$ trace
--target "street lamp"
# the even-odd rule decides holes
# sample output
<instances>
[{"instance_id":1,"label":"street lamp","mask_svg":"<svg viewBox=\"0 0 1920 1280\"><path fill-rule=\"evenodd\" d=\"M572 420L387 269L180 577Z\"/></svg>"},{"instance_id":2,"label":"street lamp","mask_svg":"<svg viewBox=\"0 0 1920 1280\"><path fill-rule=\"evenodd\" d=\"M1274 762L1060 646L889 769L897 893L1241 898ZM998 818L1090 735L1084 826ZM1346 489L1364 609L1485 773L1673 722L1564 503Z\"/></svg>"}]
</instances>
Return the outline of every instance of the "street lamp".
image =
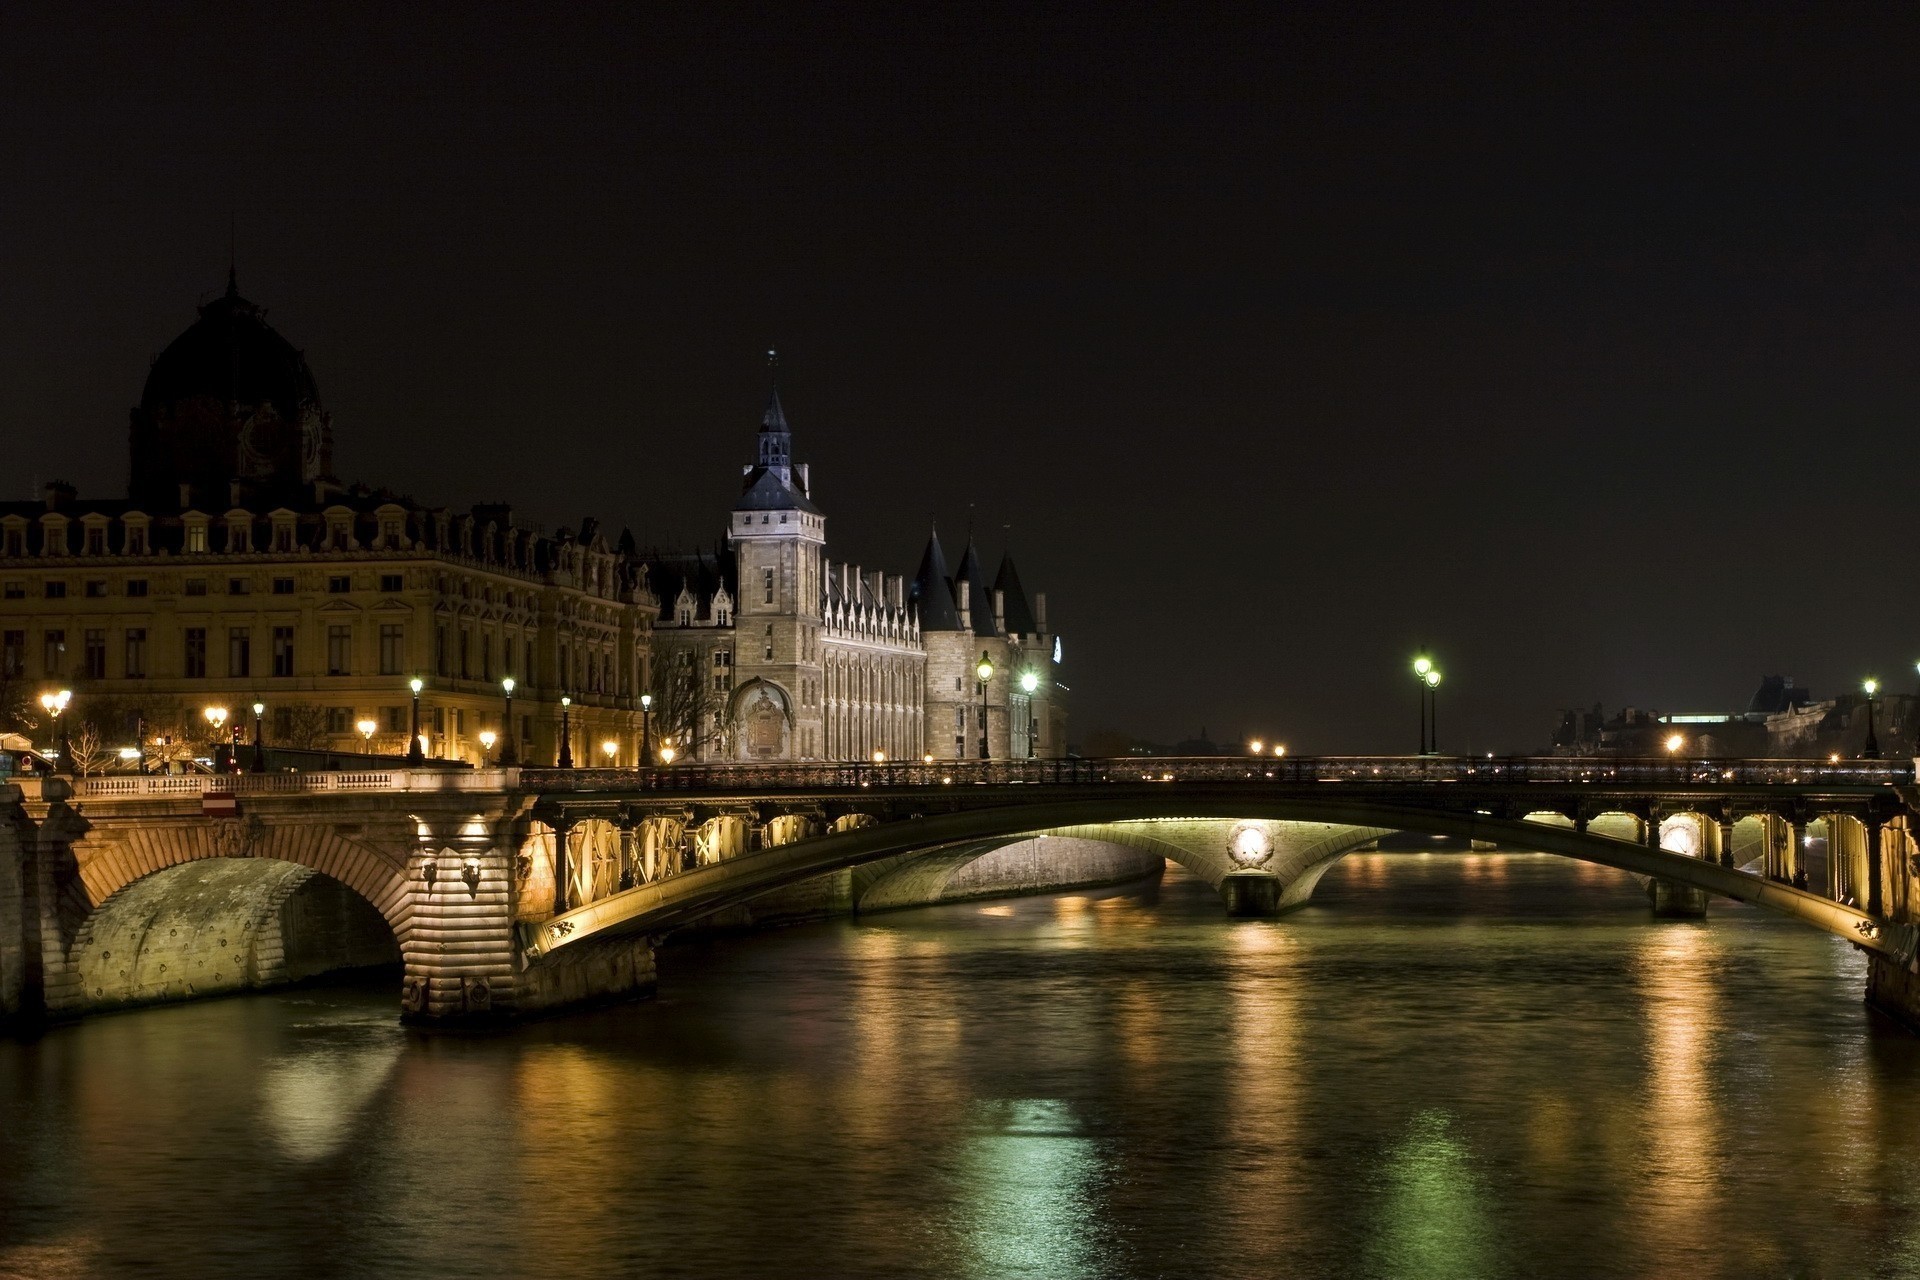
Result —
<instances>
[{"instance_id":1,"label":"street lamp","mask_svg":"<svg viewBox=\"0 0 1920 1280\"><path fill-rule=\"evenodd\" d=\"M1256 739L1249 742L1249 753L1257 756L1263 754L1265 747L1264 741Z\"/></svg>"},{"instance_id":2,"label":"street lamp","mask_svg":"<svg viewBox=\"0 0 1920 1280\"><path fill-rule=\"evenodd\" d=\"M492 730L483 730L478 736L483 748L483 761L485 756L491 753L498 736Z\"/></svg>"},{"instance_id":3,"label":"street lamp","mask_svg":"<svg viewBox=\"0 0 1920 1280\"><path fill-rule=\"evenodd\" d=\"M980 759L985 760L990 759L989 749L988 690L989 683L994 673L994 669L987 651L983 650L975 672L980 684L981 692L981 718Z\"/></svg>"},{"instance_id":4,"label":"street lamp","mask_svg":"<svg viewBox=\"0 0 1920 1280\"><path fill-rule=\"evenodd\" d=\"M570 741L570 713L571 697L563 695L561 699L563 719L556 767L570 769L574 767Z\"/></svg>"},{"instance_id":5,"label":"street lamp","mask_svg":"<svg viewBox=\"0 0 1920 1280\"><path fill-rule=\"evenodd\" d=\"M264 702L255 701L251 708L254 720L253 735L252 769L257 773L265 770L265 764L262 720L265 709Z\"/></svg>"},{"instance_id":6,"label":"street lamp","mask_svg":"<svg viewBox=\"0 0 1920 1280\"><path fill-rule=\"evenodd\" d=\"M659 752L659 756L663 765L671 765L675 759L676 753L675 749L670 743L662 747Z\"/></svg>"},{"instance_id":7,"label":"street lamp","mask_svg":"<svg viewBox=\"0 0 1920 1280\"><path fill-rule=\"evenodd\" d=\"M1438 669L1430 667L1422 676L1426 689L1428 731L1431 754L1438 755L1437 730L1437 690L1442 680L1442 674Z\"/></svg>"},{"instance_id":8,"label":"street lamp","mask_svg":"<svg viewBox=\"0 0 1920 1280\"><path fill-rule=\"evenodd\" d=\"M409 686L411 693L411 728L407 758L409 766L422 766L425 762L424 751L420 741L421 735L420 696L425 682L417 676L409 680Z\"/></svg>"},{"instance_id":9,"label":"street lamp","mask_svg":"<svg viewBox=\"0 0 1920 1280\"><path fill-rule=\"evenodd\" d=\"M499 761L502 766L517 765L516 736L512 708L514 691L516 683L513 677L509 676L502 679L505 702L503 725L503 741Z\"/></svg>"},{"instance_id":10,"label":"street lamp","mask_svg":"<svg viewBox=\"0 0 1920 1280\"><path fill-rule=\"evenodd\" d=\"M363 738L367 751L371 754L371 739L377 728L377 722L372 719L363 719L358 721L356 726Z\"/></svg>"},{"instance_id":11,"label":"street lamp","mask_svg":"<svg viewBox=\"0 0 1920 1280\"><path fill-rule=\"evenodd\" d=\"M641 695L640 700L643 713L643 729L642 748L640 754L640 760L643 765L651 758L650 729L650 712L653 696L649 693Z\"/></svg>"},{"instance_id":12,"label":"street lamp","mask_svg":"<svg viewBox=\"0 0 1920 1280\"><path fill-rule=\"evenodd\" d=\"M1868 759L1879 759L1880 753L1874 727L1874 699L1879 687L1878 679L1870 678L1863 683L1863 688L1867 696L1867 730L1863 756Z\"/></svg>"},{"instance_id":13,"label":"street lamp","mask_svg":"<svg viewBox=\"0 0 1920 1280\"><path fill-rule=\"evenodd\" d=\"M203 709L203 716L212 728L217 747L218 739L224 736L224 726L230 715L225 707L210 706ZM221 761L216 756L216 768L223 772L230 768L230 761L231 751L227 763L223 768Z\"/></svg>"},{"instance_id":14,"label":"street lamp","mask_svg":"<svg viewBox=\"0 0 1920 1280\"><path fill-rule=\"evenodd\" d=\"M1434 665L1429 657L1423 651L1413 660L1412 671L1420 685L1420 755L1428 754L1428 736L1427 705L1430 687L1427 679L1434 669Z\"/></svg>"},{"instance_id":15,"label":"street lamp","mask_svg":"<svg viewBox=\"0 0 1920 1280\"><path fill-rule=\"evenodd\" d=\"M610 739L602 741L601 750L606 757L608 766L612 767L615 763L615 758L618 751L618 745L615 740Z\"/></svg>"},{"instance_id":16,"label":"street lamp","mask_svg":"<svg viewBox=\"0 0 1920 1280\"><path fill-rule=\"evenodd\" d=\"M62 689L41 695L39 702L53 720L58 731L55 749L58 757L57 772L72 775L66 723L61 717L72 699L72 690Z\"/></svg>"}]
</instances>

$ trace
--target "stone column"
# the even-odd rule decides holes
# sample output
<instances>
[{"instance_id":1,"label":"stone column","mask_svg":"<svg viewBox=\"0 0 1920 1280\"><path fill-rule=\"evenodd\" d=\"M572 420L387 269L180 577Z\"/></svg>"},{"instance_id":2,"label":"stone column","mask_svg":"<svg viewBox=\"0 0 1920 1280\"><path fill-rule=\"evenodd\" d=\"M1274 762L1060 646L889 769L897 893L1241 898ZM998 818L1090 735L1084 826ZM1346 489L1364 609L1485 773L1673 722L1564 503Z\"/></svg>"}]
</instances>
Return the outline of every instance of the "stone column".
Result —
<instances>
[{"instance_id":1,"label":"stone column","mask_svg":"<svg viewBox=\"0 0 1920 1280\"><path fill-rule=\"evenodd\" d=\"M1735 823L1730 815L1723 814L1719 822L1719 860L1722 867L1733 868L1736 863L1734 851L1734 831Z\"/></svg>"},{"instance_id":2,"label":"stone column","mask_svg":"<svg viewBox=\"0 0 1920 1280\"><path fill-rule=\"evenodd\" d=\"M631 813L623 809L616 819L619 842L619 873L618 890L625 891L635 886L635 821Z\"/></svg>"},{"instance_id":3,"label":"stone column","mask_svg":"<svg viewBox=\"0 0 1920 1280\"><path fill-rule=\"evenodd\" d=\"M568 839L574 822L564 811L557 816L552 824L555 833L554 842L553 867L555 880L553 914L558 915L563 914L569 909L570 891L570 877Z\"/></svg>"},{"instance_id":4,"label":"stone column","mask_svg":"<svg viewBox=\"0 0 1920 1280\"><path fill-rule=\"evenodd\" d=\"M411 925L403 945L402 1017L405 1021L430 1025L494 1021L512 1016L515 1008L517 947L513 924L513 822L473 815L417 824L408 868L408 883L412 896Z\"/></svg>"},{"instance_id":5,"label":"stone column","mask_svg":"<svg viewBox=\"0 0 1920 1280\"><path fill-rule=\"evenodd\" d=\"M1786 837L1782 858L1782 872L1789 885L1806 888L1803 861L1804 842L1806 838L1806 823L1795 817L1784 821Z\"/></svg>"}]
</instances>

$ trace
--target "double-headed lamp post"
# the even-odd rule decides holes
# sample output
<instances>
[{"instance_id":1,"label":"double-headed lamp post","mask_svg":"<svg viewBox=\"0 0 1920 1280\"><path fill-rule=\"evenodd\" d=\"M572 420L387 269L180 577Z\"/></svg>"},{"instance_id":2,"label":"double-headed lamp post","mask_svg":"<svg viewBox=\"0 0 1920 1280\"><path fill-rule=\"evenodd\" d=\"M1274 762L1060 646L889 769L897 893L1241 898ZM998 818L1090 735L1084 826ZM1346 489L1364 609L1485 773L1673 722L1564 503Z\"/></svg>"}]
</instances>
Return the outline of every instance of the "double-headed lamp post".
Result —
<instances>
[{"instance_id":1,"label":"double-headed lamp post","mask_svg":"<svg viewBox=\"0 0 1920 1280\"><path fill-rule=\"evenodd\" d=\"M987 651L983 650L975 671L981 690L981 714L980 759L984 761L990 759L989 732L988 686L995 670Z\"/></svg>"},{"instance_id":2,"label":"double-headed lamp post","mask_svg":"<svg viewBox=\"0 0 1920 1280\"><path fill-rule=\"evenodd\" d=\"M504 717L502 727L502 744L499 760L499 765L508 766L517 764L516 736L512 709L514 692L516 685L515 679L509 676L502 679L502 685L504 696Z\"/></svg>"},{"instance_id":3,"label":"double-headed lamp post","mask_svg":"<svg viewBox=\"0 0 1920 1280\"><path fill-rule=\"evenodd\" d=\"M562 715L561 733L556 767L566 769L574 768L574 763L570 741L570 712L571 700L570 696L563 695L561 699Z\"/></svg>"},{"instance_id":4,"label":"double-headed lamp post","mask_svg":"<svg viewBox=\"0 0 1920 1280\"><path fill-rule=\"evenodd\" d=\"M1868 759L1879 759L1881 754L1874 727L1874 702L1879 686L1877 679L1869 678L1863 682L1863 688L1866 695L1867 727L1863 756Z\"/></svg>"},{"instance_id":5,"label":"double-headed lamp post","mask_svg":"<svg viewBox=\"0 0 1920 1280\"><path fill-rule=\"evenodd\" d=\"M253 720L253 735L252 768L255 773L264 772L265 766L263 731L263 716L266 708L264 702L257 701L252 704Z\"/></svg>"},{"instance_id":6,"label":"double-headed lamp post","mask_svg":"<svg viewBox=\"0 0 1920 1280\"><path fill-rule=\"evenodd\" d=\"M38 702L53 720L57 731L55 748L58 758L56 772L72 775L66 722L61 718L72 698L72 692L68 688L42 694Z\"/></svg>"},{"instance_id":7,"label":"double-headed lamp post","mask_svg":"<svg viewBox=\"0 0 1920 1280\"><path fill-rule=\"evenodd\" d=\"M643 732L640 755L640 763L643 767L651 762L650 723L650 712L653 696L649 693L641 695L640 699L643 715Z\"/></svg>"},{"instance_id":8,"label":"double-headed lamp post","mask_svg":"<svg viewBox=\"0 0 1920 1280\"><path fill-rule=\"evenodd\" d=\"M1427 707L1430 688L1428 678L1435 670L1434 664L1423 651L1415 659L1412 665L1412 670L1420 687L1420 741L1419 754L1424 755L1428 753L1428 732Z\"/></svg>"},{"instance_id":9,"label":"double-headed lamp post","mask_svg":"<svg viewBox=\"0 0 1920 1280\"><path fill-rule=\"evenodd\" d=\"M423 680L416 676L409 680L409 688L411 692L411 728L407 758L409 766L424 766L425 759L424 750L421 743L421 717L420 699L424 684Z\"/></svg>"}]
</instances>

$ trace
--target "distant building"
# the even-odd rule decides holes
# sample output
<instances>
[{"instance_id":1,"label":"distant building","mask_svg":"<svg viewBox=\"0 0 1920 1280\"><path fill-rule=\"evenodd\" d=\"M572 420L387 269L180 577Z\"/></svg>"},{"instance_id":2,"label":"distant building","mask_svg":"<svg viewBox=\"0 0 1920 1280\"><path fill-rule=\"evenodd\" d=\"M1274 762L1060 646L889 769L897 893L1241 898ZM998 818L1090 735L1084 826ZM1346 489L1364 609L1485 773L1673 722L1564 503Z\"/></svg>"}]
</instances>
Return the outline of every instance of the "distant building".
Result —
<instances>
[{"instance_id":1,"label":"distant building","mask_svg":"<svg viewBox=\"0 0 1920 1280\"><path fill-rule=\"evenodd\" d=\"M1789 758L1855 757L1867 749L1868 717L1864 692L1819 701L1790 677L1766 676L1742 713L1667 713L1630 707L1609 718L1598 703L1590 709L1565 711L1551 743L1553 755L1649 757L1669 754L1667 742L1676 735L1683 739L1679 753L1694 757ZM1873 703L1874 742L1883 757L1914 755L1916 718L1920 711L1913 696L1880 694Z\"/></svg>"}]
</instances>

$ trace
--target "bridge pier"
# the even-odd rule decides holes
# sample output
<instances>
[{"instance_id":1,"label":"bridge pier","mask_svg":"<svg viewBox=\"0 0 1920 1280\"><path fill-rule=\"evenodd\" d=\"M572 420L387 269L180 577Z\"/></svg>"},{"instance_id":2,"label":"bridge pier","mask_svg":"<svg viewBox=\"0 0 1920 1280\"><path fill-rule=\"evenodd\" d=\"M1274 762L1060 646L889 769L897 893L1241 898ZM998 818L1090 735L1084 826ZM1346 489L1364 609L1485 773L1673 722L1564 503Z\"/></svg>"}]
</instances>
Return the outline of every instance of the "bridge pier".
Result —
<instances>
[{"instance_id":1,"label":"bridge pier","mask_svg":"<svg viewBox=\"0 0 1920 1280\"><path fill-rule=\"evenodd\" d=\"M1219 888L1229 917L1273 917L1279 915L1283 887L1278 876L1266 871L1241 869L1227 873L1222 879Z\"/></svg>"},{"instance_id":2,"label":"bridge pier","mask_svg":"<svg viewBox=\"0 0 1920 1280\"><path fill-rule=\"evenodd\" d=\"M1652 914L1660 919L1705 919L1708 913L1708 894L1702 889L1664 878L1654 877L1648 881L1647 891Z\"/></svg>"}]
</instances>

